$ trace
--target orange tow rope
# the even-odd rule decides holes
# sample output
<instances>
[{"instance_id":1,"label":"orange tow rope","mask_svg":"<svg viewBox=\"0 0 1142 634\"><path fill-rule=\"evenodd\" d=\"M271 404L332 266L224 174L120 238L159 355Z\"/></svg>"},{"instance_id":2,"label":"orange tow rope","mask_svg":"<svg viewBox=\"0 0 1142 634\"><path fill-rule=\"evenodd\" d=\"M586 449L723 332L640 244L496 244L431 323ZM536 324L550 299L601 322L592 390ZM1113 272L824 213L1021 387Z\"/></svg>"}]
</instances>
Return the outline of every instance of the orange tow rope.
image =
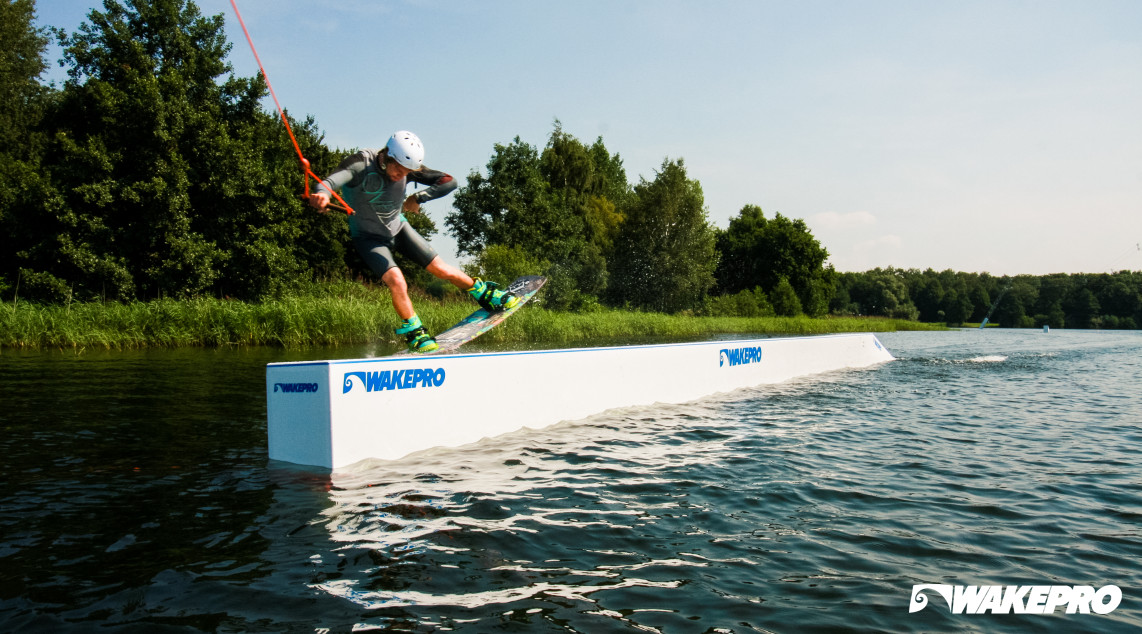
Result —
<instances>
[{"instance_id":1,"label":"orange tow rope","mask_svg":"<svg viewBox=\"0 0 1142 634\"><path fill-rule=\"evenodd\" d=\"M305 176L305 193L302 198L309 200L309 177L320 183L322 179L311 171L310 162L304 157L296 138L272 87L240 12L236 4L236 0L230 1L236 15L260 70L295 149ZM344 211L350 215L354 214L353 210L336 191L331 191L332 195L340 202L341 206L331 204L327 207Z\"/></svg>"}]
</instances>

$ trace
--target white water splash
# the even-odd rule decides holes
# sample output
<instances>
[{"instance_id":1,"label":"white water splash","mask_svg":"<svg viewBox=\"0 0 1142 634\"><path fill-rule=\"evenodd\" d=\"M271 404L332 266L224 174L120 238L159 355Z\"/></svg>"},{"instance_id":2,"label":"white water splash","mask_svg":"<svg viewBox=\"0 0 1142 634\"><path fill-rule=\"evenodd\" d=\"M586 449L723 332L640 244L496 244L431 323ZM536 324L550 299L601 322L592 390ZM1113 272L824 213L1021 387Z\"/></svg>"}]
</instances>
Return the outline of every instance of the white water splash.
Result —
<instances>
[{"instance_id":1,"label":"white water splash","mask_svg":"<svg viewBox=\"0 0 1142 634\"><path fill-rule=\"evenodd\" d=\"M1008 357L1001 355L987 355L985 356L980 356L967 359L966 362L973 363L997 363L1006 361Z\"/></svg>"}]
</instances>

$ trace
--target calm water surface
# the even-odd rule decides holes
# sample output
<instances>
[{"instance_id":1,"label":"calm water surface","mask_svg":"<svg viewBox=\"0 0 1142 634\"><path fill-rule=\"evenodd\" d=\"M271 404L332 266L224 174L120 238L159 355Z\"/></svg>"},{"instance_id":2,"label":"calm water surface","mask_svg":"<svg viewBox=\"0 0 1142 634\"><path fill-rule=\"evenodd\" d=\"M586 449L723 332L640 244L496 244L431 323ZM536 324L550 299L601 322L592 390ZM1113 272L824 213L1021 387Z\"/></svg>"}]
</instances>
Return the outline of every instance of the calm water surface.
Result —
<instances>
[{"instance_id":1,"label":"calm water surface","mask_svg":"<svg viewBox=\"0 0 1142 634\"><path fill-rule=\"evenodd\" d=\"M427 451L401 461L365 463L332 475L266 459L264 365L269 361L363 356L368 350L0 353L0 631L297 632L366 630L499 632L1138 631L1142 621L1142 333L989 331L883 334L898 360L870 370L845 372L719 396L686 405L631 408L537 431L527 430L460 449ZM908 613L913 583L1120 586L1123 603L1110 615L953 615L937 596L921 613Z\"/></svg>"}]
</instances>

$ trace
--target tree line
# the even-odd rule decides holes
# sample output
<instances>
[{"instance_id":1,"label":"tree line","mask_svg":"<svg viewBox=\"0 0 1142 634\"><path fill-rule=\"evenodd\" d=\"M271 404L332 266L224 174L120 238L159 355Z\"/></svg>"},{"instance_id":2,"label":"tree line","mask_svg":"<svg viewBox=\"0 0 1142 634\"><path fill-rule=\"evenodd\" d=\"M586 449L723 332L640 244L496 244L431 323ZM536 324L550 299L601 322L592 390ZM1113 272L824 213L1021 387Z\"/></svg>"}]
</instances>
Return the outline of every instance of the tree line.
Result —
<instances>
[{"instance_id":1,"label":"tree line","mask_svg":"<svg viewBox=\"0 0 1142 634\"><path fill-rule=\"evenodd\" d=\"M0 96L0 274L5 294L43 302L146 299L205 295L257 298L279 293L314 275L342 275L345 259L344 221L312 213L301 204L298 163L280 120L263 110L259 101L268 93L262 79L235 77L226 59L231 47L224 37L222 16L204 17L193 3L180 0L111 1L91 13L77 32L69 34L35 27L33 0L0 1L0 72L5 78ZM321 142L314 120L292 122L303 150L317 170L333 168L337 160ZM49 36L59 40L68 77L59 88L39 83Z\"/></svg>"},{"instance_id":2,"label":"tree line","mask_svg":"<svg viewBox=\"0 0 1142 634\"><path fill-rule=\"evenodd\" d=\"M110 301L210 295L257 300L288 293L315 281L370 275L349 247L345 217L313 213L299 198L301 179L296 157L279 118L259 105L267 92L263 79L234 76L221 16L205 16L188 0L108 0L73 34L35 27L35 0L0 0L0 177L0 294L38 302ZM629 181L620 155L609 150L601 137L585 144L556 123L542 148L519 139L496 145L484 170L473 170L453 198L443 224L475 272L500 281L537 271L550 277L543 301L556 309L588 311L607 306L636 310L717 315L877 315L953 323L982 320L995 304L992 320L1005 326L1138 327L1142 280L1137 273L1001 278L980 274L889 269L843 274L827 264L828 254L802 220L765 214L758 205L745 205L722 230L710 222L700 183L689 177L683 159L665 159L652 177ZM290 120L302 149L317 173L328 173L346 152L325 145L315 119ZM61 42L68 79L59 88L39 82L50 36ZM441 295L448 290L415 267L405 267L411 282ZM414 226L429 239L439 228L426 216L411 216Z\"/></svg>"},{"instance_id":3,"label":"tree line","mask_svg":"<svg viewBox=\"0 0 1142 634\"><path fill-rule=\"evenodd\" d=\"M664 160L653 179L629 183L619 155L611 153L600 138L588 146L564 131L558 121L543 150L518 139L507 145L497 145L484 173L473 171L455 197L454 208L445 221L462 254L473 256L477 269L493 277L509 278L518 273L541 270L550 278L544 301L560 309L587 310L603 305L664 312L772 313L769 296L782 314L826 314L834 273L823 266L827 254L802 222L778 215L768 220L758 206L746 206L725 231L710 223L700 183L688 177L683 159ZM718 300L717 296L745 292L751 299Z\"/></svg>"},{"instance_id":4,"label":"tree line","mask_svg":"<svg viewBox=\"0 0 1142 634\"><path fill-rule=\"evenodd\" d=\"M829 304L834 314L873 315L951 324L980 323L985 319L1004 327L1026 328L1048 326L1055 328L1137 329L1142 323L1142 272L1132 271L1098 274L1081 274L1021 275L1010 277L998 277L983 273L886 268L866 272L838 274L836 291Z\"/></svg>"}]
</instances>

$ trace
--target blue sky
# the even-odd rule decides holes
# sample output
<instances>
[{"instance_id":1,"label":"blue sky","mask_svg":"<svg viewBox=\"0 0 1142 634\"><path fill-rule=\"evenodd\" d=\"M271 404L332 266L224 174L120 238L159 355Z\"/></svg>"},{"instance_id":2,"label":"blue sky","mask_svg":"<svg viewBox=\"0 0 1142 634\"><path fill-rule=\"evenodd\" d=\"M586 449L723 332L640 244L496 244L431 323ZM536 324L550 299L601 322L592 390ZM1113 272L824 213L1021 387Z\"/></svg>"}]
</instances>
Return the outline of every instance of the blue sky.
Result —
<instances>
[{"instance_id":1,"label":"blue sky","mask_svg":"<svg viewBox=\"0 0 1142 634\"><path fill-rule=\"evenodd\" d=\"M684 158L690 177L701 181L711 221L722 228L747 203L806 222L840 271L857 271L886 266L984 271L997 274L1142 270L1142 20L1142 1L929 1L694 2L624 1L239 0L239 5L279 99L294 115L314 114L332 147L380 146L397 128L415 131L427 145L427 164L461 178L484 168L496 145L518 137L542 149L557 117L566 131L589 143L601 135L609 149L622 155L631 182L652 178L664 159ZM233 48L230 59L238 75L254 75L257 68L227 0L198 1L203 14L224 13ZM97 2L39 0L39 23L74 30ZM443 231L447 199L426 206ZM455 262L453 241L442 235L433 242Z\"/></svg>"}]
</instances>

